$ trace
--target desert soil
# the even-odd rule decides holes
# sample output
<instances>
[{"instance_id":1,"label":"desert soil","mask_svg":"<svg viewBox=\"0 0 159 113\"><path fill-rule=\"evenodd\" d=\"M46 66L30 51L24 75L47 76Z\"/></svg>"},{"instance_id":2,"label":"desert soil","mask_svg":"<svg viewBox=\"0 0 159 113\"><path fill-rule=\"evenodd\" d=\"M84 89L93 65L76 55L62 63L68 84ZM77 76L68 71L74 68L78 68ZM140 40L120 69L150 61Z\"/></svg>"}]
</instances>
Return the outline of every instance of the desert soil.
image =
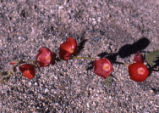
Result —
<instances>
[{"instance_id":1,"label":"desert soil","mask_svg":"<svg viewBox=\"0 0 159 113\"><path fill-rule=\"evenodd\" d=\"M87 40L79 56L88 57L97 57L97 55L104 52L113 53L117 52L120 48L126 44L131 44L143 37L145 37L150 40L150 44L146 47L144 51L151 51L159 49L159 0L0 0L0 71L8 70L12 67L9 64L10 61L21 59L26 60L32 59L34 60L39 48L44 46L49 48L58 55L60 44L68 38L66 37L73 36L79 44L83 37ZM21 72L17 72L4 84L0 84L0 112L3 113L159 113L159 72L153 72L146 81L139 83L130 80L127 67L124 65L114 64L113 78L110 84L106 85L104 79L94 74L92 69L87 71L87 68L90 60L86 59L72 59L68 61L61 61L47 67L38 70L34 79L30 80L22 76ZM117 61L131 63L133 58L133 54L128 57L124 58L117 57Z\"/></svg>"}]
</instances>

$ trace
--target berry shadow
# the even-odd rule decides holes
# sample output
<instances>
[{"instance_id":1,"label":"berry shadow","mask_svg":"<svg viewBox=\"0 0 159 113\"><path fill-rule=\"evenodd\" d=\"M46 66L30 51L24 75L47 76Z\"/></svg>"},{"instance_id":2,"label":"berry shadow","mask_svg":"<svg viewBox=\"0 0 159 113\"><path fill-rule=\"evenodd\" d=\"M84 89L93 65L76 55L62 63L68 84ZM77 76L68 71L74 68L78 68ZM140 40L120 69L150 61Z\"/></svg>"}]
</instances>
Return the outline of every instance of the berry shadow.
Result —
<instances>
[{"instance_id":1,"label":"berry shadow","mask_svg":"<svg viewBox=\"0 0 159 113\"><path fill-rule=\"evenodd\" d=\"M80 54L84 47L86 42L89 40L85 38L85 32L83 32L79 38L80 38L80 42L77 47L76 54L75 52L74 56L78 56Z\"/></svg>"},{"instance_id":2,"label":"berry shadow","mask_svg":"<svg viewBox=\"0 0 159 113\"><path fill-rule=\"evenodd\" d=\"M132 44L127 44L123 46L119 49L118 54L121 58L125 58L128 57L133 54L138 53L136 52L141 51L145 49L150 43L150 41L145 37L140 38L138 41L137 41Z\"/></svg>"},{"instance_id":3,"label":"berry shadow","mask_svg":"<svg viewBox=\"0 0 159 113\"><path fill-rule=\"evenodd\" d=\"M86 39L82 39L77 48L78 48L74 56L78 56L81 52L83 49L85 44L88 40Z\"/></svg>"},{"instance_id":4,"label":"berry shadow","mask_svg":"<svg viewBox=\"0 0 159 113\"><path fill-rule=\"evenodd\" d=\"M141 37L140 39L136 41L132 44L127 44L121 47L118 52L114 53L109 53L105 52L98 54L98 57L103 58L108 58L112 63L117 64L123 64L125 63L119 62L117 60L117 56L119 56L121 58L125 58L131 56L133 54L137 53L139 51L143 51L150 43L150 41L145 37ZM93 68L93 62L90 62L88 65L87 70L89 70Z\"/></svg>"}]
</instances>

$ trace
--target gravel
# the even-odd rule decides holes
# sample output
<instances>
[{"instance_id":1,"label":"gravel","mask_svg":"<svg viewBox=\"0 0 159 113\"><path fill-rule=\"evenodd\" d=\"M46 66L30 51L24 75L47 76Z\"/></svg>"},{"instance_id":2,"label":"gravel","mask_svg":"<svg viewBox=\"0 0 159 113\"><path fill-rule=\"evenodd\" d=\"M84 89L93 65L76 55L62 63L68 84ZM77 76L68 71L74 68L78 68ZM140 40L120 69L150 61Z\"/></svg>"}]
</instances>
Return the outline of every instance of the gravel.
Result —
<instances>
[{"instance_id":1,"label":"gravel","mask_svg":"<svg viewBox=\"0 0 159 113\"><path fill-rule=\"evenodd\" d=\"M159 4L158 0L79 0L0 0L0 71L8 70L10 67L9 62L14 60L21 59L25 60L34 59L39 48L44 46L49 48L58 55L59 47L62 42L69 36L74 36L79 44L82 38L88 39L84 46L84 47L79 56L88 57L97 57L98 54L105 52L112 53L116 53L120 48L126 44L131 44L142 37L145 37L151 41L150 45L144 51L150 51L159 49ZM113 79L109 85L105 85L105 80L100 77L95 75L92 70L88 70L86 69L91 60L81 59L75 60L72 59L68 61L61 61L37 71L35 78L31 80L23 77L21 73L18 72L13 76L4 84L0 84L0 112L3 113L54 113L159 113L159 76L158 72L153 72L146 81L139 83L130 80L126 66L117 64L114 65ZM132 62L132 56L123 59L117 56L117 60L123 62Z\"/></svg>"}]
</instances>

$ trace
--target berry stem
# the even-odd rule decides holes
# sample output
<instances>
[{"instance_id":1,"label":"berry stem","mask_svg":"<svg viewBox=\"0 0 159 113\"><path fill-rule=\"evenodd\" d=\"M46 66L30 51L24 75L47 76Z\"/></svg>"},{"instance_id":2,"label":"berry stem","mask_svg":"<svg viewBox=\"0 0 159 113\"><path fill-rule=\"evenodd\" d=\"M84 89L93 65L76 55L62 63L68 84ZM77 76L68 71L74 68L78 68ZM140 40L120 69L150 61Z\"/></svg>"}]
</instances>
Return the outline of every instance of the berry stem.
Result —
<instances>
[{"instance_id":1,"label":"berry stem","mask_svg":"<svg viewBox=\"0 0 159 113\"><path fill-rule=\"evenodd\" d=\"M86 57L75 56L71 59L78 59L76 60L81 59L93 60L96 60L98 58Z\"/></svg>"}]
</instances>

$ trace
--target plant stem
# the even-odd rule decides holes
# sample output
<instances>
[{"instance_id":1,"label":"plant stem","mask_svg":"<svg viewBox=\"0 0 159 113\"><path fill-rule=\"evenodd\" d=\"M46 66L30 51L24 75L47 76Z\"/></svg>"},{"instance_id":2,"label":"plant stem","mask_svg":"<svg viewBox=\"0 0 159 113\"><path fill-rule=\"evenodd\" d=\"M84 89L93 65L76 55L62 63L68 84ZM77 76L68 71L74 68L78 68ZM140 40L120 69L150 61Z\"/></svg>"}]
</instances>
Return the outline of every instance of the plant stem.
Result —
<instances>
[{"instance_id":1,"label":"plant stem","mask_svg":"<svg viewBox=\"0 0 159 113\"><path fill-rule=\"evenodd\" d=\"M96 60L98 58L86 57L75 56L71 59L83 59L92 60Z\"/></svg>"}]
</instances>

